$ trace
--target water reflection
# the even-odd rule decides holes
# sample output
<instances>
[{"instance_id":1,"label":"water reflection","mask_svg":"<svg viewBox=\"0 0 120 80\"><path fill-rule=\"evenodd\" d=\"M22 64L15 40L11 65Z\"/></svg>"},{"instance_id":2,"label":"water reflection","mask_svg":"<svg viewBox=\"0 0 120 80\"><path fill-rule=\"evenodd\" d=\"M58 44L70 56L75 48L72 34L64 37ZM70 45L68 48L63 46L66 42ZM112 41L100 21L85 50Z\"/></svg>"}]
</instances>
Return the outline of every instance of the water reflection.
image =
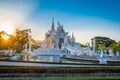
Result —
<instances>
[{"instance_id":1,"label":"water reflection","mask_svg":"<svg viewBox=\"0 0 120 80\"><path fill-rule=\"evenodd\" d=\"M59 55L38 55L40 56L35 56L31 57L30 61L35 61L48 62L60 62L60 58L61 59Z\"/></svg>"}]
</instances>

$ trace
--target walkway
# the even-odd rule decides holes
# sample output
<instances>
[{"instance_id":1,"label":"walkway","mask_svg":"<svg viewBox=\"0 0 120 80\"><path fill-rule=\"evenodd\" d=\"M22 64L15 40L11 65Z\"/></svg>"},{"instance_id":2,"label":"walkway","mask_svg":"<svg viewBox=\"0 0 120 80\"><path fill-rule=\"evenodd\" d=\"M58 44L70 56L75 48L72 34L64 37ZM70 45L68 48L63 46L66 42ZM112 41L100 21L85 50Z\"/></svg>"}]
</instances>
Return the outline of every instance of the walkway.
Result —
<instances>
[{"instance_id":1,"label":"walkway","mask_svg":"<svg viewBox=\"0 0 120 80\"><path fill-rule=\"evenodd\" d=\"M87 65L81 64L57 64L43 63L37 63L23 62L10 62L4 61L0 61L0 65L1 65L5 66L3 65L10 66L36 66L49 67L116 67L120 68L120 65L114 66L110 66L106 65L102 66L104 65L91 65L87 64L89 65L85 64Z\"/></svg>"}]
</instances>

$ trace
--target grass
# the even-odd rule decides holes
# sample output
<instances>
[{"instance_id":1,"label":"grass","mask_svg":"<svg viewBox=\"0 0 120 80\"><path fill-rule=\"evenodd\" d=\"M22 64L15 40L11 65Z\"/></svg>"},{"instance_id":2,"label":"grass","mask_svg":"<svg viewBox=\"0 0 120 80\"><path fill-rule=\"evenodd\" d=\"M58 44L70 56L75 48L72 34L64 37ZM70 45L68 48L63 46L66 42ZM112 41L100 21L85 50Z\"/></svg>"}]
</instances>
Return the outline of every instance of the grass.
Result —
<instances>
[{"instance_id":1,"label":"grass","mask_svg":"<svg viewBox=\"0 0 120 80\"><path fill-rule=\"evenodd\" d=\"M116 80L114 79L119 80L120 78L120 76L83 76L79 77L61 77L47 78L0 78L0 80L98 80L103 79L101 80L106 80L110 79L111 80Z\"/></svg>"}]
</instances>

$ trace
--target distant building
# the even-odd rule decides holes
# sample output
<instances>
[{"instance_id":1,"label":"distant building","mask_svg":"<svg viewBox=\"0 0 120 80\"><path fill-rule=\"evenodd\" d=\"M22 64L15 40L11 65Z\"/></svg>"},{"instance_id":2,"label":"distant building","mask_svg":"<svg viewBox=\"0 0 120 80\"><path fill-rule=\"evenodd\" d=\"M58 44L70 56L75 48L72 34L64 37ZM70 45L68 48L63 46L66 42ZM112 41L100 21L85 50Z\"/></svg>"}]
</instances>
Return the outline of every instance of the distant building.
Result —
<instances>
[{"instance_id":1,"label":"distant building","mask_svg":"<svg viewBox=\"0 0 120 80\"><path fill-rule=\"evenodd\" d=\"M91 39L92 45L93 47L93 42L94 38L96 41L96 45L103 44L105 44L106 47L110 47L111 44L115 43L115 40L113 40L107 37L95 36L97 37L95 37Z\"/></svg>"},{"instance_id":2,"label":"distant building","mask_svg":"<svg viewBox=\"0 0 120 80\"><path fill-rule=\"evenodd\" d=\"M73 46L75 42L75 38L73 32L71 38L68 34L68 32L65 32L64 28L63 30L63 25L62 25L58 22L57 28L55 29L54 23L54 19L53 17L52 22L51 28L52 29L48 30L49 31L45 33L45 39L42 45L44 46L42 47L49 48L54 48L61 49L63 45L69 44L69 45Z\"/></svg>"}]
</instances>

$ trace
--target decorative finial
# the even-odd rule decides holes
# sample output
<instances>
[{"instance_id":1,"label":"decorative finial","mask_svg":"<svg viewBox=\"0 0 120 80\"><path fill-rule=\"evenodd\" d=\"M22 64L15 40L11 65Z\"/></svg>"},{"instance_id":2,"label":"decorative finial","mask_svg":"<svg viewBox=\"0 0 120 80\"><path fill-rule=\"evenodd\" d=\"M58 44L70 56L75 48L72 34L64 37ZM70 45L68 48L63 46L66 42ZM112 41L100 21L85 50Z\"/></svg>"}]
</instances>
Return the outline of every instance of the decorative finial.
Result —
<instances>
[{"instance_id":1,"label":"decorative finial","mask_svg":"<svg viewBox=\"0 0 120 80\"><path fill-rule=\"evenodd\" d=\"M56 30L54 28L54 18L53 16L52 21L51 31L52 31Z\"/></svg>"},{"instance_id":2,"label":"decorative finial","mask_svg":"<svg viewBox=\"0 0 120 80\"><path fill-rule=\"evenodd\" d=\"M58 25L60 25L59 21L58 20Z\"/></svg>"},{"instance_id":3,"label":"decorative finial","mask_svg":"<svg viewBox=\"0 0 120 80\"><path fill-rule=\"evenodd\" d=\"M74 38L74 32L72 32L72 38Z\"/></svg>"},{"instance_id":4,"label":"decorative finial","mask_svg":"<svg viewBox=\"0 0 120 80\"><path fill-rule=\"evenodd\" d=\"M52 23L54 23L54 17L52 17Z\"/></svg>"},{"instance_id":5,"label":"decorative finial","mask_svg":"<svg viewBox=\"0 0 120 80\"><path fill-rule=\"evenodd\" d=\"M75 42L74 32L72 32L72 38Z\"/></svg>"}]
</instances>

